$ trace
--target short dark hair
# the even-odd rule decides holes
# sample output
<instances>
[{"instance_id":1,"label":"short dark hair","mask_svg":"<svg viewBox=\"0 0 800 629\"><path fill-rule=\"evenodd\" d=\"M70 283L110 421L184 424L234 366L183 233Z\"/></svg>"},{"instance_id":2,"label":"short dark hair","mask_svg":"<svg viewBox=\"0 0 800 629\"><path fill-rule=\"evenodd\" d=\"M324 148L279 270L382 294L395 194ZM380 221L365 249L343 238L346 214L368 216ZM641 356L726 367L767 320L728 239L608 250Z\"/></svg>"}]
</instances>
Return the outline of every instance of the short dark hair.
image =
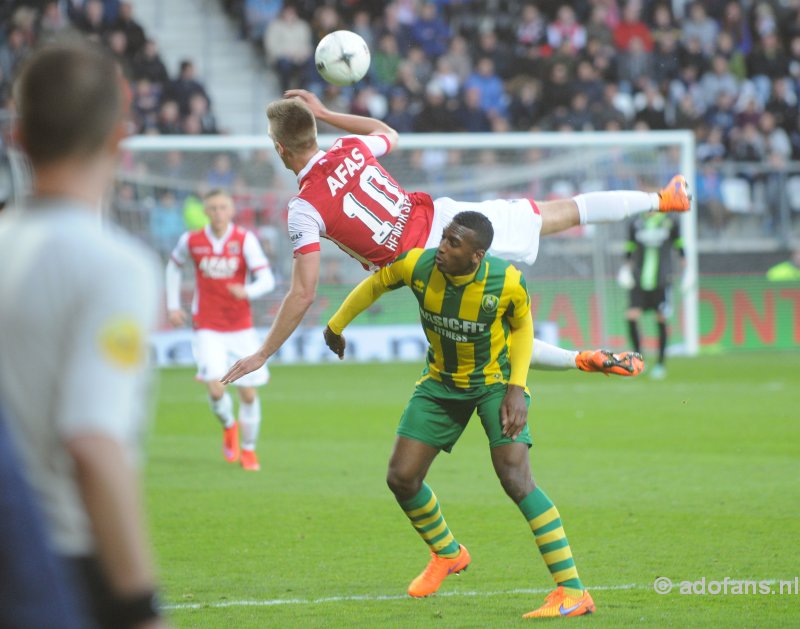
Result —
<instances>
[{"instance_id":1,"label":"short dark hair","mask_svg":"<svg viewBox=\"0 0 800 629\"><path fill-rule=\"evenodd\" d=\"M455 215L452 222L473 231L475 235L474 242L477 247L486 251L489 249L493 240L494 230L490 220L484 215L475 211L464 211Z\"/></svg>"},{"instance_id":2,"label":"short dark hair","mask_svg":"<svg viewBox=\"0 0 800 629\"><path fill-rule=\"evenodd\" d=\"M15 85L14 94L19 113L18 122L25 150L34 165L50 163L68 157L88 157L97 153L111 137L122 118L124 105L120 70L111 55L95 44L71 40L46 46L31 56L25 64Z\"/></svg>"}]
</instances>

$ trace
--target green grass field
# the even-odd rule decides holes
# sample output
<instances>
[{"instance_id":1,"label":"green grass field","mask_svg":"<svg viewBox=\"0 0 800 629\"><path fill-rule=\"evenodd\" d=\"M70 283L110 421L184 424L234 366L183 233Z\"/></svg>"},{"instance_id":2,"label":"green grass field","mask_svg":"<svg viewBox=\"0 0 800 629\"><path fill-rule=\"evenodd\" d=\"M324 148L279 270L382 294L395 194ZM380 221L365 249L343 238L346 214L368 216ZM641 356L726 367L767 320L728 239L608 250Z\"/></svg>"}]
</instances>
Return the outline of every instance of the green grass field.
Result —
<instances>
[{"instance_id":1,"label":"green grass field","mask_svg":"<svg viewBox=\"0 0 800 629\"><path fill-rule=\"evenodd\" d=\"M480 423L474 420L451 455L441 454L428 475L452 531L470 550L474 562L466 573L447 579L436 596L418 601L404 596L406 585L426 564L428 552L385 487L384 476L397 422L421 365L343 365L272 367L272 382L262 392L264 419L259 448L263 471L251 474L221 460L221 432L189 370L162 371L147 466L147 503L165 597L175 627L241 628L284 627L498 627L531 625L520 616L538 605L553 585L523 517L503 493L493 473ZM609 379L596 374L529 372L533 396L530 418L535 444L531 454L535 478L560 509L582 579L593 590L597 614L563 621L593 627L796 627L800 622L800 595L682 595L676 592L680 581L743 579L780 581L800 575L800 356L796 353L726 355L672 360L667 381ZM667 596L654 593L653 580L661 575L674 580L677 589Z\"/></svg>"}]
</instances>

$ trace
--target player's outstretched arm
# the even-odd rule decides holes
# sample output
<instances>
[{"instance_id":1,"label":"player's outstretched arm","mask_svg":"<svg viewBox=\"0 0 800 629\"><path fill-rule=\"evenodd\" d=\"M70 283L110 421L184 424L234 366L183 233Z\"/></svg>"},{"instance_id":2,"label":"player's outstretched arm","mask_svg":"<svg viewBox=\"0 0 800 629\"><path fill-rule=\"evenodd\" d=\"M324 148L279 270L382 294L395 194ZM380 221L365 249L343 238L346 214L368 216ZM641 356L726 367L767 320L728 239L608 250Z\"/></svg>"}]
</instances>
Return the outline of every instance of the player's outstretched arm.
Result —
<instances>
[{"instance_id":1,"label":"player's outstretched arm","mask_svg":"<svg viewBox=\"0 0 800 629\"><path fill-rule=\"evenodd\" d=\"M286 91L284 95L287 98L298 98L306 104L317 119L352 134L363 135L385 135L389 142L391 151L396 145L398 140L398 132L385 123L377 119L364 116L334 112L326 108L315 94L305 90L296 89Z\"/></svg>"},{"instance_id":2,"label":"player's outstretched arm","mask_svg":"<svg viewBox=\"0 0 800 629\"><path fill-rule=\"evenodd\" d=\"M296 329L315 299L320 267L320 251L314 251L294 257L291 287L281 305L279 311L261 348L255 353L236 362L220 381L224 384L229 384L246 374L258 369L276 352Z\"/></svg>"},{"instance_id":3,"label":"player's outstretched arm","mask_svg":"<svg viewBox=\"0 0 800 629\"><path fill-rule=\"evenodd\" d=\"M380 296L389 290L385 282L387 277L395 277L393 265L380 271L365 279L350 292L334 315L330 319L326 328L323 333L326 344L342 361L346 343L342 333L345 327L362 312L375 302Z\"/></svg>"}]
</instances>

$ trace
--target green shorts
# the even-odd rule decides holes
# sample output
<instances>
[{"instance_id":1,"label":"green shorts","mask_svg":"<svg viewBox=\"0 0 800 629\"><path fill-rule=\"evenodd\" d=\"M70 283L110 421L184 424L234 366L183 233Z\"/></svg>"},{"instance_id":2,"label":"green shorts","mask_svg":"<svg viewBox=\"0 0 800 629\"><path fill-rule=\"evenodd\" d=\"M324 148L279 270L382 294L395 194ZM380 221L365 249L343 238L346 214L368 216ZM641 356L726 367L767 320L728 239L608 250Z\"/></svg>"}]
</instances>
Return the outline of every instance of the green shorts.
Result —
<instances>
[{"instance_id":1,"label":"green shorts","mask_svg":"<svg viewBox=\"0 0 800 629\"><path fill-rule=\"evenodd\" d=\"M478 413L491 448L510 443L520 442L532 446L532 440L527 424L515 440L503 435L500 414L500 407L506 393L507 385L500 384L459 389L428 378L418 383L412 396L401 418L396 435L419 441L445 451L450 452L466 427L474 411ZM526 391L525 396L527 405L530 406L530 397Z\"/></svg>"}]
</instances>

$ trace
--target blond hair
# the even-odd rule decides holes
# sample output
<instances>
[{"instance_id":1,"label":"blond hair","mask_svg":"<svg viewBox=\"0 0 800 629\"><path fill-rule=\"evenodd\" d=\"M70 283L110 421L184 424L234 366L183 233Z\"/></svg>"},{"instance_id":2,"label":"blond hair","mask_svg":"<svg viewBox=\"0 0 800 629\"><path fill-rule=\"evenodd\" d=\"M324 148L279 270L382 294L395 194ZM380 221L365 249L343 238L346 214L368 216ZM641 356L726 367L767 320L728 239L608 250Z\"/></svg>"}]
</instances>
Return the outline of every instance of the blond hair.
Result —
<instances>
[{"instance_id":1,"label":"blond hair","mask_svg":"<svg viewBox=\"0 0 800 629\"><path fill-rule=\"evenodd\" d=\"M300 154L317 147L317 131L315 117L307 105L302 101L296 98L290 98L271 102L267 108L267 115L269 123L269 132L273 140L283 145L286 150L294 154Z\"/></svg>"}]
</instances>

